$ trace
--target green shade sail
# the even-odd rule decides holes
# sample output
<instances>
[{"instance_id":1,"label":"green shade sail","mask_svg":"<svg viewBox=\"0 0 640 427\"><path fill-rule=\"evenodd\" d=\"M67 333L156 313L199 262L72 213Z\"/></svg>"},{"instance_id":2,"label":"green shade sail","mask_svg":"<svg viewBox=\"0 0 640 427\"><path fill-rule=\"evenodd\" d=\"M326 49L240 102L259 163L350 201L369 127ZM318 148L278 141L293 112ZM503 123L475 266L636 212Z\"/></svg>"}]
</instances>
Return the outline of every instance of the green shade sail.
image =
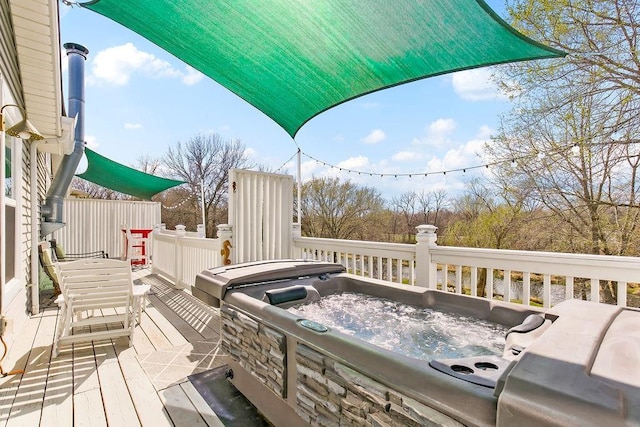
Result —
<instances>
[{"instance_id":1,"label":"green shade sail","mask_svg":"<svg viewBox=\"0 0 640 427\"><path fill-rule=\"evenodd\" d=\"M122 193L134 196L146 200L150 200L152 196L167 189L184 183L184 181L175 180L163 178L148 174L142 172L118 163L98 154L90 149L85 148L85 153L88 163L87 170L83 173L76 176L104 187Z\"/></svg>"},{"instance_id":2,"label":"green shade sail","mask_svg":"<svg viewBox=\"0 0 640 427\"><path fill-rule=\"evenodd\" d=\"M96 0L81 5L129 28L224 86L269 116L293 137L306 122L321 112L353 98L385 88L435 75L493 64L564 56L563 52L546 47L523 36L503 21L481 0L135 0Z\"/></svg>"}]
</instances>

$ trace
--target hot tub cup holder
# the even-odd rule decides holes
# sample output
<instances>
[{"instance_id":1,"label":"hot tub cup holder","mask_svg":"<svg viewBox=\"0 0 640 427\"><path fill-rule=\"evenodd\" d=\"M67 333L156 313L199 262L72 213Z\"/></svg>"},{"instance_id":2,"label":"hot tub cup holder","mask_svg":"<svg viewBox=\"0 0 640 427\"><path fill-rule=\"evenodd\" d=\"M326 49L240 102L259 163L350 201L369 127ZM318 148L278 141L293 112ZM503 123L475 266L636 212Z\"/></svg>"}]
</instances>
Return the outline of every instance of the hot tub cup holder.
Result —
<instances>
[{"instance_id":1,"label":"hot tub cup holder","mask_svg":"<svg viewBox=\"0 0 640 427\"><path fill-rule=\"evenodd\" d=\"M486 387L495 388L499 379L507 369L512 362L499 356L489 355L487 356L478 356L466 358L454 359L438 359L432 360L428 363L432 368L462 380Z\"/></svg>"}]
</instances>

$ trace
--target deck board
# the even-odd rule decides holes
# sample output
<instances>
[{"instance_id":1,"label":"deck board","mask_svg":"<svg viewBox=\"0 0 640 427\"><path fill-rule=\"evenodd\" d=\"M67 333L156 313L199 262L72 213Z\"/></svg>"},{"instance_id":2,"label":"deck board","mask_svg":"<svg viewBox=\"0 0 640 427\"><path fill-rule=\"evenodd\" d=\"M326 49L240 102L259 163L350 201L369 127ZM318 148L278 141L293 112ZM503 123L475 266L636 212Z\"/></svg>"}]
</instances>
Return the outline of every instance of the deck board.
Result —
<instances>
[{"instance_id":1,"label":"deck board","mask_svg":"<svg viewBox=\"0 0 640 427\"><path fill-rule=\"evenodd\" d=\"M163 427L173 425L169 416L159 396L141 366L135 358L125 358L120 364L134 404L141 424L144 426Z\"/></svg>"},{"instance_id":2,"label":"deck board","mask_svg":"<svg viewBox=\"0 0 640 427\"><path fill-rule=\"evenodd\" d=\"M73 425L73 362L71 352L67 352L52 360L49 369L49 376L45 393L41 419L46 421L48 425L55 427L59 426L61 427Z\"/></svg>"},{"instance_id":3,"label":"deck board","mask_svg":"<svg viewBox=\"0 0 640 427\"><path fill-rule=\"evenodd\" d=\"M135 279L151 285L153 295L149 296L141 324L136 326L132 347L125 337L63 346L59 357L51 359L52 344L59 309L55 306L43 307L42 311L29 319L3 363L3 369L25 369L25 373L0 378L0 426L149 426L154 427L177 426L222 426L221 422L186 378L188 374L202 371L202 365L189 360L190 365L181 358L185 351L193 357L205 357L199 352L217 348L219 321L218 311L202 304L187 292L174 289L170 283L145 271L136 271L134 275ZM182 365L170 370L179 380L154 382L140 358L167 355L176 354L175 360ZM225 362L221 355L220 364Z\"/></svg>"},{"instance_id":4,"label":"deck board","mask_svg":"<svg viewBox=\"0 0 640 427\"><path fill-rule=\"evenodd\" d=\"M185 394L200 414L209 427L224 427L224 425L220 419L208 405L204 399L190 382L186 382L179 384Z\"/></svg>"},{"instance_id":5,"label":"deck board","mask_svg":"<svg viewBox=\"0 0 640 427\"><path fill-rule=\"evenodd\" d=\"M42 410L42 405L46 388L50 363L52 338L55 330L55 318L50 316L42 319L37 330L32 349L31 349L25 371L20 382L17 394L14 400L10 417L7 422L6 427L29 425L37 425L40 421ZM11 416L15 413L16 416Z\"/></svg>"},{"instance_id":6,"label":"deck board","mask_svg":"<svg viewBox=\"0 0 640 427\"><path fill-rule=\"evenodd\" d=\"M157 301L154 305L150 305L145 309L150 319L164 335L169 342L171 347L187 344L189 341L177 328L158 311L157 306Z\"/></svg>"},{"instance_id":7,"label":"deck board","mask_svg":"<svg viewBox=\"0 0 640 427\"><path fill-rule=\"evenodd\" d=\"M22 370L26 368L34 342L40 323L39 319L34 322L27 322L21 334L17 334L17 339L10 352L5 359L2 364L4 371L18 370ZM21 375L13 375L5 377L0 377L0 426L5 426L11 412L18 390L22 377Z\"/></svg>"},{"instance_id":8,"label":"deck board","mask_svg":"<svg viewBox=\"0 0 640 427\"><path fill-rule=\"evenodd\" d=\"M164 405L176 426L191 426L195 427L200 426L208 426L204 419L193 405L186 394L184 392L180 385L174 385L159 392Z\"/></svg>"}]
</instances>

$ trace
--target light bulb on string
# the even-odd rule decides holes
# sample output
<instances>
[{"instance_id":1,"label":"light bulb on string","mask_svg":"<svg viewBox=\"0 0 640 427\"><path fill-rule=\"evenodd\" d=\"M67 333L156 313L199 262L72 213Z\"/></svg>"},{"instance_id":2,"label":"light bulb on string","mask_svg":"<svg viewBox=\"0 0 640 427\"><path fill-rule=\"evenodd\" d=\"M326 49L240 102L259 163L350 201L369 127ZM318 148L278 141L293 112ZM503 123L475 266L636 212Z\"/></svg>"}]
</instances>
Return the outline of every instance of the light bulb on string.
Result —
<instances>
[{"instance_id":1,"label":"light bulb on string","mask_svg":"<svg viewBox=\"0 0 640 427\"><path fill-rule=\"evenodd\" d=\"M578 156L580 153L580 149L578 145L579 144L574 144L572 148L571 149L571 154L574 156Z\"/></svg>"}]
</instances>

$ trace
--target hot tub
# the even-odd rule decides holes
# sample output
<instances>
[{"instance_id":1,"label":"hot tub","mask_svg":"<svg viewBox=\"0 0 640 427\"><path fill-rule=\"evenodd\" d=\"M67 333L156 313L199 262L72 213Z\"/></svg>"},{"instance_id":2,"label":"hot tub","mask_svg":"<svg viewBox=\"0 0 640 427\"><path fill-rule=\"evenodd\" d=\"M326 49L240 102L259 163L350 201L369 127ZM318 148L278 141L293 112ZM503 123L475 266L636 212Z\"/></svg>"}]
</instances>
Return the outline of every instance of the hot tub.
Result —
<instances>
[{"instance_id":1,"label":"hot tub","mask_svg":"<svg viewBox=\"0 0 640 427\"><path fill-rule=\"evenodd\" d=\"M203 271L196 278L193 294L208 304L220 308L222 345L232 359L228 375L231 382L276 426L315 425L558 425L638 425L640 418L640 311L618 307L572 300L545 311L534 308L369 279L345 273L340 264L294 260L282 260L233 265ZM419 360L382 348L286 310L289 306L320 300L327 296L347 292L402 302L411 306L458 314L505 326L508 330L502 354L473 356L456 359Z\"/></svg>"}]
</instances>

